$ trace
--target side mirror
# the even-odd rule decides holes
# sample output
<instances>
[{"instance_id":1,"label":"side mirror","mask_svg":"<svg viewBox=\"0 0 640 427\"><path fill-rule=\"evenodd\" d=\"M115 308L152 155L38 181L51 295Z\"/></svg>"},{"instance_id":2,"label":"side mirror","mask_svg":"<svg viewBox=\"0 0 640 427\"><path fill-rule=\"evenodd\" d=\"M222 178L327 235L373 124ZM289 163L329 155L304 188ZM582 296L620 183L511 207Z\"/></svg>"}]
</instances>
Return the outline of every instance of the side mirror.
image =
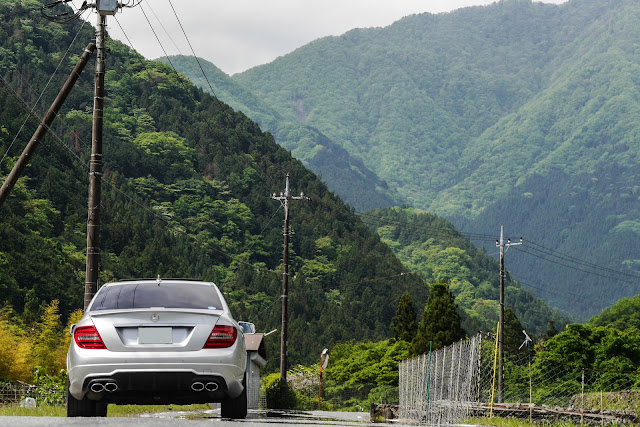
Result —
<instances>
[{"instance_id":1,"label":"side mirror","mask_svg":"<svg viewBox=\"0 0 640 427\"><path fill-rule=\"evenodd\" d=\"M256 329L254 324L249 322L239 321L238 323L242 330L244 334L254 334L256 333Z\"/></svg>"}]
</instances>

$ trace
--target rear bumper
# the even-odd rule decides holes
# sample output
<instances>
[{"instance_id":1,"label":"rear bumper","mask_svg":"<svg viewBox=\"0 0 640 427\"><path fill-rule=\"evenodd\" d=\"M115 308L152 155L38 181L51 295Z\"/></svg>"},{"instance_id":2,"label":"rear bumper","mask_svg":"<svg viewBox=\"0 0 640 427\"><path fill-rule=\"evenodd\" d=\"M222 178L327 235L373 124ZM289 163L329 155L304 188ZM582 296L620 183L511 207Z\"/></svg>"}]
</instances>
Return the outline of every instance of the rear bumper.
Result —
<instances>
[{"instance_id":1,"label":"rear bumper","mask_svg":"<svg viewBox=\"0 0 640 427\"><path fill-rule=\"evenodd\" d=\"M192 372L182 371L171 372L167 371L154 371L150 372L140 371L130 372L123 371L107 376L94 376L86 377L82 385L82 390L87 390L85 394L88 399L101 401L105 403L128 404L185 404L219 402L228 397L235 398L242 392L243 386L241 381L235 380L228 381L218 375L199 375Z\"/></svg>"},{"instance_id":2,"label":"rear bumper","mask_svg":"<svg viewBox=\"0 0 640 427\"><path fill-rule=\"evenodd\" d=\"M74 398L80 400L86 396L92 400L99 400L111 403L163 404L174 403L202 403L219 401L227 397L235 398L241 393L246 361L246 353L243 348L230 348L223 351L215 350L204 350L179 354L173 353L160 353L148 354L111 352L107 350L89 350L79 349L72 345L68 355L69 392ZM207 383L215 383L215 390L194 390L192 386L194 382ZM110 386L103 390L98 386L92 390L91 385L96 382L103 384L115 383L116 387Z\"/></svg>"}]
</instances>

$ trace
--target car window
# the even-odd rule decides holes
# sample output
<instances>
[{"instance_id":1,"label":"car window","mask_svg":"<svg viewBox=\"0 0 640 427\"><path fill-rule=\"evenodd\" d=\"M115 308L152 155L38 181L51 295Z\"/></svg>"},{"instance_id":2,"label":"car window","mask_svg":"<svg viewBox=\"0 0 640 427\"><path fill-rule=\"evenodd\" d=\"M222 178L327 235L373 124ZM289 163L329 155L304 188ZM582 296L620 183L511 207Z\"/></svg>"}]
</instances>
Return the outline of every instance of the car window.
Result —
<instances>
[{"instance_id":1,"label":"car window","mask_svg":"<svg viewBox=\"0 0 640 427\"><path fill-rule=\"evenodd\" d=\"M183 284L163 282L159 285L155 283L128 283L108 286L100 289L90 310L103 310L126 309L158 307L204 309L219 310L223 308L219 297L214 287L207 285Z\"/></svg>"}]
</instances>

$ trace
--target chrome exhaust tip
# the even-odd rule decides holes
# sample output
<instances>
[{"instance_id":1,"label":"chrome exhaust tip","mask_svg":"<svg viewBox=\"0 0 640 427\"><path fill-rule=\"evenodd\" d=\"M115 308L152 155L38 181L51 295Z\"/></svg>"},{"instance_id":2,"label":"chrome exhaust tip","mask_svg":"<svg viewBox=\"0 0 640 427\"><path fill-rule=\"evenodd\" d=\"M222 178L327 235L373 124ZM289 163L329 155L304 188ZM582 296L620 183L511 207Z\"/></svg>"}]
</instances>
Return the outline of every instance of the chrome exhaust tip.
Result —
<instances>
[{"instance_id":1,"label":"chrome exhaust tip","mask_svg":"<svg viewBox=\"0 0 640 427\"><path fill-rule=\"evenodd\" d=\"M102 392L105 388L103 384L101 383L96 382L90 385L91 392L92 391L98 393Z\"/></svg>"},{"instance_id":2,"label":"chrome exhaust tip","mask_svg":"<svg viewBox=\"0 0 640 427\"><path fill-rule=\"evenodd\" d=\"M112 393L118 390L118 386L116 383L112 382L107 382L109 383L104 384L104 390L110 393Z\"/></svg>"},{"instance_id":3,"label":"chrome exhaust tip","mask_svg":"<svg viewBox=\"0 0 640 427\"><path fill-rule=\"evenodd\" d=\"M192 383L191 387L193 391L199 392L203 390L204 390L205 386L202 382L195 382L193 383Z\"/></svg>"},{"instance_id":4,"label":"chrome exhaust tip","mask_svg":"<svg viewBox=\"0 0 640 427\"><path fill-rule=\"evenodd\" d=\"M206 382L205 388L207 391L212 392L216 391L219 387L219 385L215 382L208 382L207 384Z\"/></svg>"}]
</instances>

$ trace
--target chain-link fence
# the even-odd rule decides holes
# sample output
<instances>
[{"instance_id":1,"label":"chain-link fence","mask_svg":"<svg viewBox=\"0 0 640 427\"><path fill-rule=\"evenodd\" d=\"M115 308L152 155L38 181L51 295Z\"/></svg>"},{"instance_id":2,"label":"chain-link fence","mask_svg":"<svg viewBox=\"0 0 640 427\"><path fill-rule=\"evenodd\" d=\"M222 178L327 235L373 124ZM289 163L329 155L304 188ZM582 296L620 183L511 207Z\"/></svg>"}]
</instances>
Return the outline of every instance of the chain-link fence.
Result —
<instances>
[{"instance_id":1,"label":"chain-link fence","mask_svg":"<svg viewBox=\"0 0 640 427\"><path fill-rule=\"evenodd\" d=\"M479 335L444 348L400 363L399 413L402 418L429 424L451 424L473 416L504 416L547 421L564 420L588 424L607 424L640 423L640 371L595 370L530 354L527 349L514 353L505 352L503 391L499 394L493 336L483 338Z\"/></svg>"},{"instance_id":2,"label":"chain-link fence","mask_svg":"<svg viewBox=\"0 0 640 427\"><path fill-rule=\"evenodd\" d=\"M583 423L640 423L640 372L589 369L559 361L539 357L535 360L525 355L505 354L504 389L503 402L494 402L493 409L496 414L525 417L532 419L565 419ZM490 387L488 375L484 375L484 382L480 385L484 396L488 396Z\"/></svg>"},{"instance_id":3,"label":"chain-link fence","mask_svg":"<svg viewBox=\"0 0 640 427\"><path fill-rule=\"evenodd\" d=\"M23 404L27 398L33 399L38 405L62 405L66 404L66 394L65 389L57 385L50 385L46 387L41 387L17 381L0 381L0 405Z\"/></svg>"},{"instance_id":4,"label":"chain-link fence","mask_svg":"<svg viewBox=\"0 0 640 427\"><path fill-rule=\"evenodd\" d=\"M468 340L464 340L439 350L410 359L401 362L399 368L399 402L401 418L424 421L429 424L450 424L469 417L477 407L479 391L481 348L482 339L479 334Z\"/></svg>"}]
</instances>

